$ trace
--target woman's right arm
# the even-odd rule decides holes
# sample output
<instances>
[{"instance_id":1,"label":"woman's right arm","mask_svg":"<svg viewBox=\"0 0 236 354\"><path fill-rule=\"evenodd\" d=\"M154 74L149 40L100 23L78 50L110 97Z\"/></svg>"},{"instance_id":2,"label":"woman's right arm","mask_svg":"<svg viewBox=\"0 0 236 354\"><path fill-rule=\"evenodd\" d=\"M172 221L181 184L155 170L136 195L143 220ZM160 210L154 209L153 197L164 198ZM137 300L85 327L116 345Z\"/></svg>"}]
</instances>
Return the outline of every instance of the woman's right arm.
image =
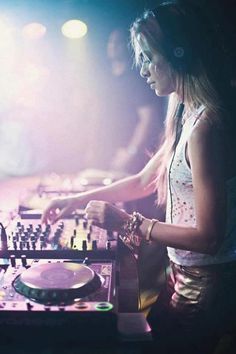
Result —
<instances>
[{"instance_id":1,"label":"woman's right arm","mask_svg":"<svg viewBox=\"0 0 236 354\"><path fill-rule=\"evenodd\" d=\"M155 155L143 169L138 173L115 182L108 186L101 187L77 194L73 196L54 199L52 199L43 213L42 218L42 223L55 223L57 220L70 214L76 209L83 207L91 200L103 200L111 203L118 202L123 202L143 198L154 192L156 187L154 182L157 164L157 159Z\"/></svg>"}]
</instances>

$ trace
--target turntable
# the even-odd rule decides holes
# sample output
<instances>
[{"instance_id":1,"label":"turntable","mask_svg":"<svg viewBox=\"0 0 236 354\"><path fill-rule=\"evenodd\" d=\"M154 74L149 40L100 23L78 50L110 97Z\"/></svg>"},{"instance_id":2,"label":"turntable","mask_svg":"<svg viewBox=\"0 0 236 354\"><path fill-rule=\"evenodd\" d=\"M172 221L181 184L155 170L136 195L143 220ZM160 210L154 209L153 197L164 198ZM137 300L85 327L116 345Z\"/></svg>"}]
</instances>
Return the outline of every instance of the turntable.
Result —
<instances>
[{"instance_id":1,"label":"turntable","mask_svg":"<svg viewBox=\"0 0 236 354\"><path fill-rule=\"evenodd\" d=\"M89 340L91 336L97 340L109 340L115 337L117 333L117 316L115 266L113 261L94 261L87 265L75 260L59 259L29 259L26 266L25 260L16 258L6 266L1 266L0 293L0 333L15 340L34 340L39 334L57 342L68 340L75 341Z\"/></svg>"},{"instance_id":2,"label":"turntable","mask_svg":"<svg viewBox=\"0 0 236 354\"><path fill-rule=\"evenodd\" d=\"M16 292L30 299L39 303L50 305L71 304L76 299L84 298L99 289L104 282L104 278L100 276L89 267L82 264L71 262L67 262L63 263L51 263L41 264L27 269L15 278L12 284Z\"/></svg>"}]
</instances>

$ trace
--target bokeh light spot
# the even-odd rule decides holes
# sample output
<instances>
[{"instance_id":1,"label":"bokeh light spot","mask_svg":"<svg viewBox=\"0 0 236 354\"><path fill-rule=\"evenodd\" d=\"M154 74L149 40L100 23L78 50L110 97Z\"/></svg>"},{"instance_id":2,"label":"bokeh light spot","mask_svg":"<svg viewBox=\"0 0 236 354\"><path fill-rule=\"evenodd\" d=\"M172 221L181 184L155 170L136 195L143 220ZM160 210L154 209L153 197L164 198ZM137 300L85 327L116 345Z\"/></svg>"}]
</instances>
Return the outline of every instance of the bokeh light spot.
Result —
<instances>
[{"instance_id":1,"label":"bokeh light spot","mask_svg":"<svg viewBox=\"0 0 236 354\"><path fill-rule=\"evenodd\" d=\"M46 27L40 23L34 22L28 24L23 27L22 32L24 37L30 39L38 39L44 36L46 32Z\"/></svg>"},{"instance_id":2,"label":"bokeh light spot","mask_svg":"<svg viewBox=\"0 0 236 354\"><path fill-rule=\"evenodd\" d=\"M87 25L83 22L79 20L69 20L63 24L62 29L61 29L64 36L65 36L68 38L74 39L81 38L86 35L87 31Z\"/></svg>"}]
</instances>

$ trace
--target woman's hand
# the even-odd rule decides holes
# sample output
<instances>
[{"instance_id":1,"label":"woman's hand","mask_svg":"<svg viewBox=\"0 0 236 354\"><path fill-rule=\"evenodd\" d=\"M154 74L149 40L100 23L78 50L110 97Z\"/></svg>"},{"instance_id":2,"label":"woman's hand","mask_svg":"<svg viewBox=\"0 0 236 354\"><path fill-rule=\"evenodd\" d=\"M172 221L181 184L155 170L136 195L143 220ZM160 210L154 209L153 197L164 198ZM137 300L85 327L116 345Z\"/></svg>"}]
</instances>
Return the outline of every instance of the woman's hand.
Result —
<instances>
[{"instance_id":1,"label":"woman's hand","mask_svg":"<svg viewBox=\"0 0 236 354\"><path fill-rule=\"evenodd\" d=\"M71 197L66 197L62 198L52 199L44 211L41 219L42 223L44 223L49 224L47 223L53 224L61 218L68 216L76 209L76 204L77 200L75 198Z\"/></svg>"},{"instance_id":2,"label":"woman's hand","mask_svg":"<svg viewBox=\"0 0 236 354\"><path fill-rule=\"evenodd\" d=\"M86 213L86 217L91 220L93 224L105 229L119 232L127 221L130 219L130 215L124 211L109 203L108 202L92 200L88 204L85 210Z\"/></svg>"}]
</instances>

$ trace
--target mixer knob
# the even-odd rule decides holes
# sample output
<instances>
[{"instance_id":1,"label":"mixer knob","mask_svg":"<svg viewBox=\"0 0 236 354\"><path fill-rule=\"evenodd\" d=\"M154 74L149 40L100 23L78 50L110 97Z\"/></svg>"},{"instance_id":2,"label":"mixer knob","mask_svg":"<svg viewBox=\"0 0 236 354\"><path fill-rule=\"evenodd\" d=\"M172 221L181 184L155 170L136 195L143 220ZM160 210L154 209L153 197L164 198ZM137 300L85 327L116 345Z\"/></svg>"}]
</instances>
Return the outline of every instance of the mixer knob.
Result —
<instances>
[{"instance_id":1,"label":"mixer knob","mask_svg":"<svg viewBox=\"0 0 236 354\"><path fill-rule=\"evenodd\" d=\"M30 237L31 242L35 242L35 238L36 239L34 234L31 234Z\"/></svg>"},{"instance_id":2,"label":"mixer knob","mask_svg":"<svg viewBox=\"0 0 236 354\"><path fill-rule=\"evenodd\" d=\"M51 229L51 225L49 224L47 224L45 229L46 231L50 231Z\"/></svg>"},{"instance_id":3,"label":"mixer knob","mask_svg":"<svg viewBox=\"0 0 236 354\"><path fill-rule=\"evenodd\" d=\"M74 236L71 236L70 241L70 247L73 248L74 244Z\"/></svg>"},{"instance_id":4,"label":"mixer knob","mask_svg":"<svg viewBox=\"0 0 236 354\"><path fill-rule=\"evenodd\" d=\"M59 240L61 235L61 231L60 230L56 230L54 234L54 241L57 242L59 241L57 240Z\"/></svg>"},{"instance_id":5,"label":"mixer knob","mask_svg":"<svg viewBox=\"0 0 236 354\"><path fill-rule=\"evenodd\" d=\"M79 224L79 216L77 215L75 215L75 223L77 227Z\"/></svg>"},{"instance_id":6,"label":"mixer knob","mask_svg":"<svg viewBox=\"0 0 236 354\"><path fill-rule=\"evenodd\" d=\"M106 249L109 250L111 249L111 243L112 242L108 241L106 243Z\"/></svg>"},{"instance_id":7,"label":"mixer knob","mask_svg":"<svg viewBox=\"0 0 236 354\"><path fill-rule=\"evenodd\" d=\"M46 231L43 231L42 235L43 234L46 239L47 237L48 236L50 232L45 230Z\"/></svg>"},{"instance_id":8,"label":"mixer knob","mask_svg":"<svg viewBox=\"0 0 236 354\"><path fill-rule=\"evenodd\" d=\"M93 240L92 243L92 250L96 251L97 249L97 240Z\"/></svg>"},{"instance_id":9,"label":"mixer knob","mask_svg":"<svg viewBox=\"0 0 236 354\"><path fill-rule=\"evenodd\" d=\"M88 221L87 220L83 220L83 228L86 229L88 225Z\"/></svg>"},{"instance_id":10,"label":"mixer knob","mask_svg":"<svg viewBox=\"0 0 236 354\"><path fill-rule=\"evenodd\" d=\"M20 238L21 241L24 242L26 241L26 238L23 234Z\"/></svg>"},{"instance_id":11,"label":"mixer knob","mask_svg":"<svg viewBox=\"0 0 236 354\"><path fill-rule=\"evenodd\" d=\"M15 241L13 241L13 244L14 250L17 250L17 242Z\"/></svg>"},{"instance_id":12,"label":"mixer knob","mask_svg":"<svg viewBox=\"0 0 236 354\"><path fill-rule=\"evenodd\" d=\"M27 266L27 260L26 255L21 255L21 258L22 266L25 267Z\"/></svg>"},{"instance_id":13,"label":"mixer knob","mask_svg":"<svg viewBox=\"0 0 236 354\"><path fill-rule=\"evenodd\" d=\"M65 222L61 221L58 226L59 228L63 230L64 228L64 223Z\"/></svg>"},{"instance_id":14,"label":"mixer knob","mask_svg":"<svg viewBox=\"0 0 236 354\"><path fill-rule=\"evenodd\" d=\"M89 243L91 240L91 233L89 231L87 234L87 239Z\"/></svg>"},{"instance_id":15,"label":"mixer knob","mask_svg":"<svg viewBox=\"0 0 236 354\"><path fill-rule=\"evenodd\" d=\"M40 229L37 227L36 226L34 233L36 237L41 231L41 229Z\"/></svg>"},{"instance_id":16,"label":"mixer knob","mask_svg":"<svg viewBox=\"0 0 236 354\"><path fill-rule=\"evenodd\" d=\"M42 229L42 228L41 224L38 224L35 229L36 234L37 233L40 233Z\"/></svg>"},{"instance_id":17,"label":"mixer knob","mask_svg":"<svg viewBox=\"0 0 236 354\"><path fill-rule=\"evenodd\" d=\"M45 240L45 235L42 233L41 233L39 238L41 242L44 242Z\"/></svg>"},{"instance_id":18,"label":"mixer knob","mask_svg":"<svg viewBox=\"0 0 236 354\"><path fill-rule=\"evenodd\" d=\"M87 242L88 241L84 240L82 242L82 250L85 251L87 250Z\"/></svg>"},{"instance_id":19,"label":"mixer knob","mask_svg":"<svg viewBox=\"0 0 236 354\"><path fill-rule=\"evenodd\" d=\"M29 225L26 229L26 232L25 233L27 234L31 232L32 230L32 229Z\"/></svg>"},{"instance_id":20,"label":"mixer knob","mask_svg":"<svg viewBox=\"0 0 236 354\"><path fill-rule=\"evenodd\" d=\"M27 250L30 250L30 242L28 240L26 243Z\"/></svg>"},{"instance_id":21,"label":"mixer knob","mask_svg":"<svg viewBox=\"0 0 236 354\"><path fill-rule=\"evenodd\" d=\"M15 267L16 265L16 260L15 255L10 255L10 262L12 267Z\"/></svg>"}]
</instances>

